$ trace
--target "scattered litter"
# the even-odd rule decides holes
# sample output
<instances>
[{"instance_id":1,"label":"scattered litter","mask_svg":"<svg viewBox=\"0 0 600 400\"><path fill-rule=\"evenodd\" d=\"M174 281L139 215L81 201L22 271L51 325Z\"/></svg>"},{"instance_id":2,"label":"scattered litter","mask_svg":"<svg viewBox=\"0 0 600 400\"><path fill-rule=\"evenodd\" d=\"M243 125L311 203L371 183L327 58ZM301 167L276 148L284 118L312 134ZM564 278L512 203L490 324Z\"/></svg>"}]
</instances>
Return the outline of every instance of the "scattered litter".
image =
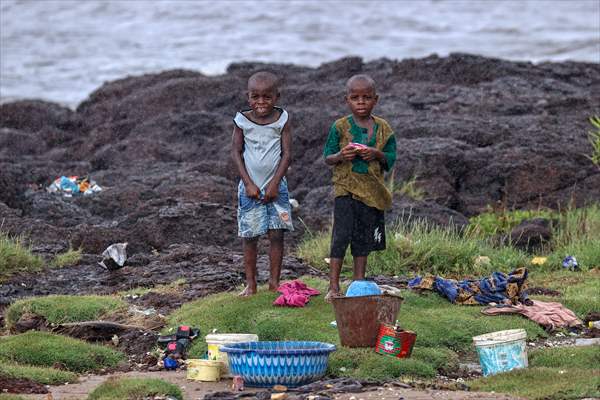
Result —
<instances>
[{"instance_id":1,"label":"scattered litter","mask_svg":"<svg viewBox=\"0 0 600 400\"><path fill-rule=\"evenodd\" d=\"M329 259L331 258L327 257L323 259L326 264L329 265L331 260Z\"/></svg>"},{"instance_id":2,"label":"scattered litter","mask_svg":"<svg viewBox=\"0 0 600 400\"><path fill-rule=\"evenodd\" d=\"M244 382L243 377L239 375L235 375L232 379L232 391L244 391Z\"/></svg>"},{"instance_id":3,"label":"scattered litter","mask_svg":"<svg viewBox=\"0 0 600 400\"><path fill-rule=\"evenodd\" d=\"M182 325L177 328L176 335L159 336L157 343L160 346L166 346L161 357L163 367L168 370L174 370L180 367L185 359L187 358L187 352L192 342L200 333L199 328L193 328L186 325Z\"/></svg>"},{"instance_id":4,"label":"scattered litter","mask_svg":"<svg viewBox=\"0 0 600 400\"><path fill-rule=\"evenodd\" d=\"M333 320L335 321L330 322L330 326L335 327L333 328L337 328L337 321Z\"/></svg>"},{"instance_id":5,"label":"scattered litter","mask_svg":"<svg viewBox=\"0 0 600 400\"><path fill-rule=\"evenodd\" d=\"M474 266L477 268L485 268L491 266L491 261L489 257L487 256L478 256L474 258Z\"/></svg>"},{"instance_id":6,"label":"scattered litter","mask_svg":"<svg viewBox=\"0 0 600 400\"><path fill-rule=\"evenodd\" d=\"M153 307L151 307L144 309L138 307L134 305L130 306L128 311L133 314L139 314L145 316L149 316L157 314L157 310Z\"/></svg>"},{"instance_id":7,"label":"scattered litter","mask_svg":"<svg viewBox=\"0 0 600 400\"><path fill-rule=\"evenodd\" d=\"M290 198L289 201L289 203L293 210L295 210L299 209L299 203L296 199Z\"/></svg>"},{"instance_id":8,"label":"scattered litter","mask_svg":"<svg viewBox=\"0 0 600 400\"><path fill-rule=\"evenodd\" d=\"M543 265L546 263L547 259L547 257L533 257L530 263L534 265Z\"/></svg>"},{"instance_id":9,"label":"scattered litter","mask_svg":"<svg viewBox=\"0 0 600 400\"><path fill-rule=\"evenodd\" d=\"M126 252L127 242L121 243L111 244L102 254L103 260L98 264L107 270L115 270L120 268L124 266L127 256Z\"/></svg>"},{"instance_id":10,"label":"scattered litter","mask_svg":"<svg viewBox=\"0 0 600 400\"><path fill-rule=\"evenodd\" d=\"M66 197L70 197L80 195L91 195L103 190L96 182L87 177L71 176L62 176L57 178L48 186L47 191L50 193L59 193Z\"/></svg>"},{"instance_id":11,"label":"scattered litter","mask_svg":"<svg viewBox=\"0 0 600 400\"><path fill-rule=\"evenodd\" d=\"M580 338L575 340L575 346L580 346L578 347L585 346L600 345L600 338Z\"/></svg>"},{"instance_id":12,"label":"scattered litter","mask_svg":"<svg viewBox=\"0 0 600 400\"><path fill-rule=\"evenodd\" d=\"M564 268L572 271L579 270L579 266L577 261L575 257L573 256L566 256L562 262L563 269Z\"/></svg>"}]
</instances>

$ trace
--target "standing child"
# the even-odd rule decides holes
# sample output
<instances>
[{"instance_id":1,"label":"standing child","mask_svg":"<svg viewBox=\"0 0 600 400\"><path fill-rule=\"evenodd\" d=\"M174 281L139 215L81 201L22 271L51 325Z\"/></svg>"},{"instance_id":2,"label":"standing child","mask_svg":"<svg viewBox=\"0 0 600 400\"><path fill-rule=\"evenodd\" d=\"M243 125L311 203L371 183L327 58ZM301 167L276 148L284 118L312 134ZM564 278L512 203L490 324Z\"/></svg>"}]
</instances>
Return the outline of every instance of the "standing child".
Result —
<instances>
[{"instance_id":1,"label":"standing child","mask_svg":"<svg viewBox=\"0 0 600 400\"><path fill-rule=\"evenodd\" d=\"M367 75L356 75L347 80L345 100L352 114L334 121L329 132L324 152L326 164L333 166L333 180L335 196L334 217L330 255L330 283L326 300L330 301L331 297L340 294L339 279L346 249L350 244L354 262L353 269L353 280L364 280L368 255L372 251L386 249L385 238L384 210L391 208L392 197L384 182L384 171L391 170L396 158L396 143L393 131L386 121L371 114L378 100L374 80Z\"/></svg>"},{"instance_id":2,"label":"standing child","mask_svg":"<svg viewBox=\"0 0 600 400\"><path fill-rule=\"evenodd\" d=\"M250 109L239 112L235 115L232 143L232 157L241 178L238 187L238 235L243 238L244 265L247 285L240 295L247 296L255 294L257 290L256 276L257 246L258 237L267 233L270 243L270 269L269 290L276 291L279 285L284 243L284 230L293 230L287 183L285 176L291 160L291 131L288 114L284 109L275 106L279 98L278 78L273 74L268 72L257 72L249 78L247 95Z\"/></svg>"}]
</instances>

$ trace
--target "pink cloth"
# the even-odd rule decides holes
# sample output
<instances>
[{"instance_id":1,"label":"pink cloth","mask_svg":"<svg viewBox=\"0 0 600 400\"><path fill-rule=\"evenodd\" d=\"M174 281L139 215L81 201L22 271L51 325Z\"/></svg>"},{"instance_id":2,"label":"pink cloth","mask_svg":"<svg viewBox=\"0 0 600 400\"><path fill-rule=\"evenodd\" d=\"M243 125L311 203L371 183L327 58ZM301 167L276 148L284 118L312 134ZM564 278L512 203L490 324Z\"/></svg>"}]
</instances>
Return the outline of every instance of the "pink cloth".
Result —
<instances>
[{"instance_id":1,"label":"pink cloth","mask_svg":"<svg viewBox=\"0 0 600 400\"><path fill-rule=\"evenodd\" d=\"M310 296L318 295L321 293L317 290L309 287L306 284L299 280L296 280L287 282L280 285L277 291L282 293L272 304L279 306L300 307L304 307L309 302Z\"/></svg>"},{"instance_id":2,"label":"pink cloth","mask_svg":"<svg viewBox=\"0 0 600 400\"><path fill-rule=\"evenodd\" d=\"M573 327L583 324L572 311L565 307L561 303L553 302L544 302L534 300L532 306L527 306L523 304L519 304L514 306L490 307L484 308L481 312L487 315L492 315L518 313L551 330L562 327Z\"/></svg>"}]
</instances>

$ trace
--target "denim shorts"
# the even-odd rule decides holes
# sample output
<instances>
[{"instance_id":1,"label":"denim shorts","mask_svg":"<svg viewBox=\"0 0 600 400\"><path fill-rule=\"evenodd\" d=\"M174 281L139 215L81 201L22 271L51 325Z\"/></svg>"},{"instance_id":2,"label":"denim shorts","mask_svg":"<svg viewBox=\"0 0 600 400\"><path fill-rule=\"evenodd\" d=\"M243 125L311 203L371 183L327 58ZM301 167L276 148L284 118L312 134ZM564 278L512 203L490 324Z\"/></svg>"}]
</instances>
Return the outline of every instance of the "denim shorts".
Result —
<instances>
[{"instance_id":1,"label":"denim shorts","mask_svg":"<svg viewBox=\"0 0 600 400\"><path fill-rule=\"evenodd\" d=\"M259 200L253 198L249 198L246 194L245 186L241 180L238 186L238 236L245 238L251 238L266 234L270 230L281 229L293 231L291 207L289 201L289 196L286 178L280 181L278 197L274 201L264 204ZM261 200L264 195L264 190L261 190Z\"/></svg>"}]
</instances>

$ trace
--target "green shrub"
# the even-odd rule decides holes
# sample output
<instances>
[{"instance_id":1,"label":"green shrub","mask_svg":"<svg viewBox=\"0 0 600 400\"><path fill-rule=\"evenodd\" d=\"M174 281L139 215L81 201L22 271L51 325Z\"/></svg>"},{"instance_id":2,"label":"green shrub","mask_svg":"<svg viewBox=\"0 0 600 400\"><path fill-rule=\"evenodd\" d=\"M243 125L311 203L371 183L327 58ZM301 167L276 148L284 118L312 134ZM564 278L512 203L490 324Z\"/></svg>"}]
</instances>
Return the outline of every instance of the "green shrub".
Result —
<instances>
[{"instance_id":1,"label":"green shrub","mask_svg":"<svg viewBox=\"0 0 600 400\"><path fill-rule=\"evenodd\" d=\"M8 362L2 362L0 365L0 375L4 375L10 377L20 379L25 378L41 384L50 385L57 385L76 382L78 378L76 374L72 372L59 370L54 368L32 366L26 365L20 365Z\"/></svg>"},{"instance_id":2,"label":"green shrub","mask_svg":"<svg viewBox=\"0 0 600 400\"><path fill-rule=\"evenodd\" d=\"M115 310L126 307L125 302L117 297L92 295L86 296L58 295L50 295L52 296L34 297L18 300L9 307L6 313L6 323L9 328L13 326L23 314L30 313L44 317L49 322L55 324L93 320L99 319L102 315Z\"/></svg>"},{"instance_id":3,"label":"green shrub","mask_svg":"<svg viewBox=\"0 0 600 400\"><path fill-rule=\"evenodd\" d=\"M82 249L74 250L75 249L70 249L64 253L57 254L51 262L49 266L56 268L60 268L64 267L71 266L78 264L81 259L82 255Z\"/></svg>"},{"instance_id":4,"label":"green shrub","mask_svg":"<svg viewBox=\"0 0 600 400\"><path fill-rule=\"evenodd\" d=\"M17 272L32 272L41 270L43 265L43 261L41 257L32 254L29 248L25 245L22 237L10 237L7 233L0 231L0 282Z\"/></svg>"},{"instance_id":5,"label":"green shrub","mask_svg":"<svg viewBox=\"0 0 600 400\"><path fill-rule=\"evenodd\" d=\"M35 332L31 331L20 335L0 337L0 361L44 367L50 367L57 363L63 364L68 371L77 372L95 371L107 367L113 367L126 358L122 353L103 346L90 344L80 340L44 332Z\"/></svg>"},{"instance_id":6,"label":"green shrub","mask_svg":"<svg viewBox=\"0 0 600 400\"><path fill-rule=\"evenodd\" d=\"M600 117L596 116L590 117L590 122L594 129L588 132L588 137L589 141L592 146L592 151L591 156L587 156L592 162L596 166L600 167Z\"/></svg>"},{"instance_id":7,"label":"green shrub","mask_svg":"<svg viewBox=\"0 0 600 400\"><path fill-rule=\"evenodd\" d=\"M155 396L172 396L180 400L183 400L183 395L180 389L175 385L159 379L143 378L109 378L90 393L87 400L139 400Z\"/></svg>"},{"instance_id":8,"label":"green shrub","mask_svg":"<svg viewBox=\"0 0 600 400\"><path fill-rule=\"evenodd\" d=\"M508 234L515 227L525 220L536 218L554 219L558 217L558 213L554 211L541 209L535 210L514 210L510 211L504 208L497 210L493 210L490 206L487 211L471 218L470 221L469 229L477 231L487 236L498 234Z\"/></svg>"}]
</instances>

